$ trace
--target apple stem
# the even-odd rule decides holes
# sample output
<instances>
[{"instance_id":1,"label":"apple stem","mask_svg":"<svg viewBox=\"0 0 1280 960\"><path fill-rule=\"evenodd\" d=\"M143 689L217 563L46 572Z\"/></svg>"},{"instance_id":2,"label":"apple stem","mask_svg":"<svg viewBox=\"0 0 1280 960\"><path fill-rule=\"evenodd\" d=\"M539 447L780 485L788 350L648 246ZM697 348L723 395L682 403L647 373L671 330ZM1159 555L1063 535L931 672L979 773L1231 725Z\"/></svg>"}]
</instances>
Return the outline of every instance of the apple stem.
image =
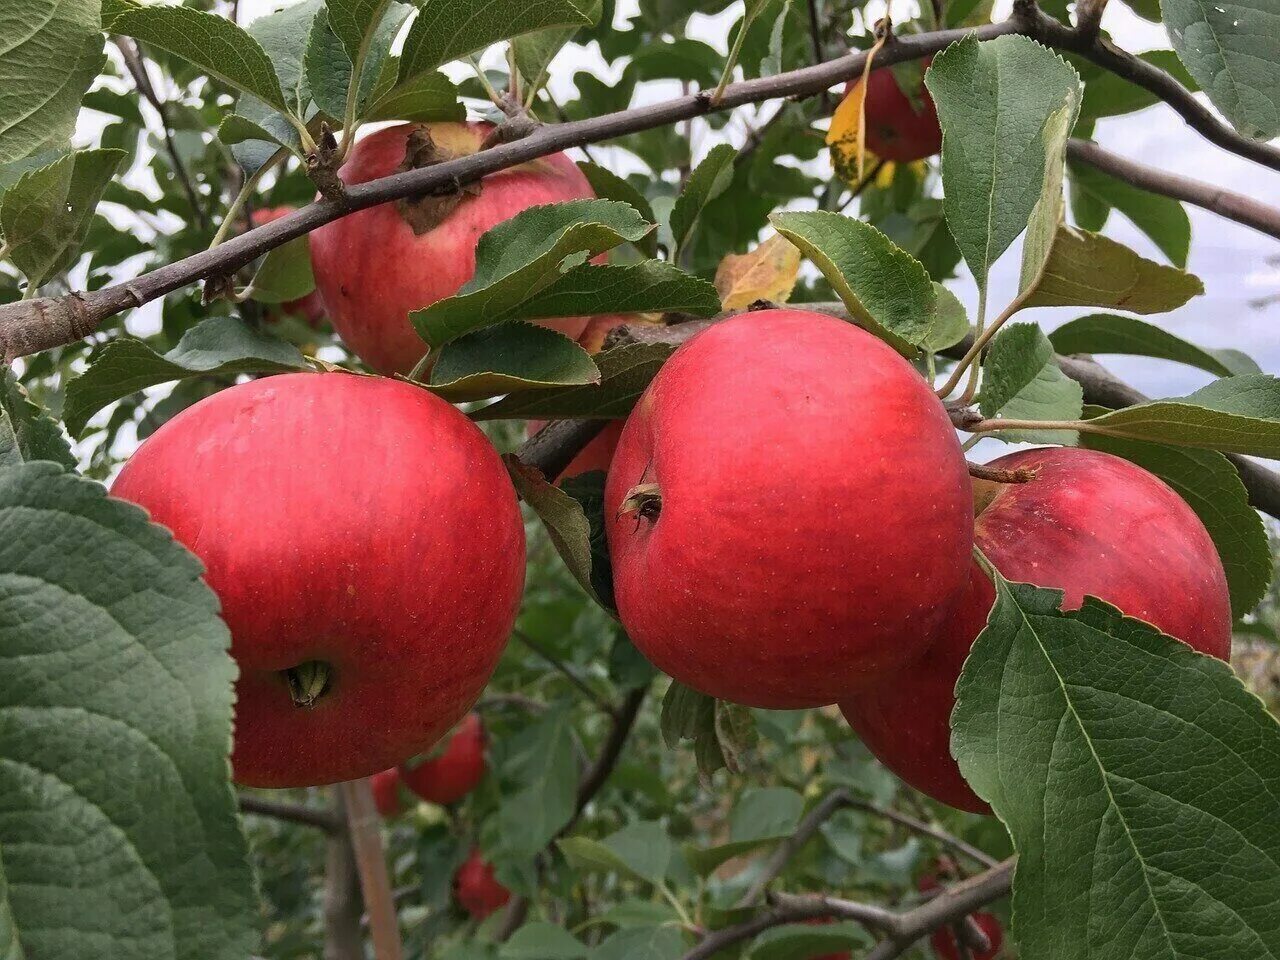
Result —
<instances>
[{"instance_id":1,"label":"apple stem","mask_svg":"<svg viewBox=\"0 0 1280 960\"><path fill-rule=\"evenodd\" d=\"M283 671L294 704L299 707L312 708L327 691L330 684L331 674L331 667L326 661L308 661Z\"/></svg>"}]
</instances>

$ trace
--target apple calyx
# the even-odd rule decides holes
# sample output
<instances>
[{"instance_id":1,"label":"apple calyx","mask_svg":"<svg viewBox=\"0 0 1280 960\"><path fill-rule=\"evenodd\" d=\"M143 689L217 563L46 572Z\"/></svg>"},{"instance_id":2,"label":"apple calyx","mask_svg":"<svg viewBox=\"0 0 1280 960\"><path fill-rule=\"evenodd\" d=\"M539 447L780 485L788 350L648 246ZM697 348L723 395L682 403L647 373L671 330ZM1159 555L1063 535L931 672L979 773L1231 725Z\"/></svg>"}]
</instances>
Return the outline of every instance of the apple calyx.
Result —
<instances>
[{"instance_id":1,"label":"apple calyx","mask_svg":"<svg viewBox=\"0 0 1280 960\"><path fill-rule=\"evenodd\" d=\"M638 520L647 520L654 524L660 517L662 503L662 496L658 483L643 483L630 488L620 505L619 516L635 514Z\"/></svg>"},{"instance_id":2,"label":"apple calyx","mask_svg":"<svg viewBox=\"0 0 1280 960\"><path fill-rule=\"evenodd\" d=\"M396 200L397 211L418 237L442 224L467 197L479 196L482 191L482 181L461 184L456 181L443 185L435 192ZM445 149L436 142L427 126L416 126L407 138L405 158L398 170L400 172L417 169L454 159L460 156Z\"/></svg>"},{"instance_id":3,"label":"apple calyx","mask_svg":"<svg viewBox=\"0 0 1280 960\"><path fill-rule=\"evenodd\" d=\"M330 683L331 673L330 665L323 661L314 660L305 662L283 671L294 704L298 707L309 708L314 707L319 700L327 691Z\"/></svg>"}]
</instances>

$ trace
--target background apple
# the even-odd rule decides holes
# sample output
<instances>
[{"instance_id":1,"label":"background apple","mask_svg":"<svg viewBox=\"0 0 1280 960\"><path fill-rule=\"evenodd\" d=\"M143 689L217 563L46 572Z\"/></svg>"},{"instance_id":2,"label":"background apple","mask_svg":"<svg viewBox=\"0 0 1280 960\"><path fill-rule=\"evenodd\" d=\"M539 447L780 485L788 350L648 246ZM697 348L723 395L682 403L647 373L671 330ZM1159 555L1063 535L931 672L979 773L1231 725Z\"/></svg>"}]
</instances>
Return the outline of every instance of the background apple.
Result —
<instances>
[{"instance_id":1,"label":"background apple","mask_svg":"<svg viewBox=\"0 0 1280 960\"><path fill-rule=\"evenodd\" d=\"M1005 578L1065 590L1063 608L1078 608L1086 594L1096 596L1211 655L1226 660L1230 654L1231 612L1225 573L1211 538L1192 509L1158 478L1131 463L1105 453L1067 448L1020 451L993 461L993 466L1009 469L1024 467L1036 470L1036 479L1020 484L1003 484L976 521L975 542ZM972 812L990 813L988 806L968 787L951 755L949 719L954 704L954 685L974 640L984 627L995 595L989 579L975 563L968 588L955 607L937 643L921 659L901 670L894 680L841 703L842 711L870 750L902 779L938 800Z\"/></svg>"},{"instance_id":2,"label":"background apple","mask_svg":"<svg viewBox=\"0 0 1280 960\"><path fill-rule=\"evenodd\" d=\"M942 143L942 134L933 100L921 80L910 97L902 91L891 67L882 67L871 71L868 76L864 107L865 147L882 160L897 162L911 162L940 153ZM906 75L923 77L923 72L933 60L929 57L916 64L908 64L903 70ZM846 85L846 98L863 81L859 79Z\"/></svg>"},{"instance_id":3,"label":"background apple","mask_svg":"<svg viewBox=\"0 0 1280 960\"><path fill-rule=\"evenodd\" d=\"M400 794L401 780L398 768L393 767L374 774L370 779L370 784L377 810L385 818L390 818L398 815L403 812L403 805Z\"/></svg>"},{"instance_id":4,"label":"background apple","mask_svg":"<svg viewBox=\"0 0 1280 960\"><path fill-rule=\"evenodd\" d=\"M981 951L971 950L965 955L973 960L995 960L1000 954L1004 938L1003 929L997 917L987 912L980 912L972 915L974 920L987 937L990 944L989 949ZM938 960L962 960L962 955L954 933L949 927L943 927L934 931L930 938L930 943Z\"/></svg>"},{"instance_id":5,"label":"background apple","mask_svg":"<svg viewBox=\"0 0 1280 960\"><path fill-rule=\"evenodd\" d=\"M362 210L319 228L310 235L310 250L316 282L332 324L347 345L375 370L385 374L408 373L427 350L408 320L408 313L455 294L475 273L475 244L486 230L532 206L594 196L588 181L565 154L555 154L494 174L456 196L384 204ZM477 153L492 128L491 123L402 124L381 130L358 141L339 173L349 186L389 175L405 167L409 137L416 130L428 131L438 160ZM587 326L587 317L540 321L576 340Z\"/></svg>"},{"instance_id":6,"label":"background apple","mask_svg":"<svg viewBox=\"0 0 1280 960\"><path fill-rule=\"evenodd\" d=\"M657 667L703 693L752 706L784 709L828 705L922 653L968 576L973 521L968 469L947 413L922 377L888 345L850 323L797 309L775 309L747 313L712 326L688 341L664 365L626 421L606 486L605 513L619 615L634 642Z\"/></svg>"},{"instance_id":7,"label":"background apple","mask_svg":"<svg viewBox=\"0 0 1280 960\"><path fill-rule=\"evenodd\" d=\"M419 763L402 765L400 775L405 785L422 799L439 804L455 803L474 790L483 778L486 770L485 752L486 734L480 715L473 712L467 715L452 733L438 753Z\"/></svg>"},{"instance_id":8,"label":"background apple","mask_svg":"<svg viewBox=\"0 0 1280 960\"><path fill-rule=\"evenodd\" d=\"M482 858L478 850L474 850L455 875L454 890L456 898L465 911L477 920L483 920L508 902L511 892L496 880L494 868Z\"/></svg>"},{"instance_id":9,"label":"background apple","mask_svg":"<svg viewBox=\"0 0 1280 960\"><path fill-rule=\"evenodd\" d=\"M524 580L524 531L513 488L492 444L456 408L419 388L389 380L331 372L268 377L229 388L185 410L150 437L124 466L112 493L143 506L205 563L207 582L219 596L240 672L236 687L234 770L238 783L270 787L313 785L367 777L429 748L470 708L491 674L512 626Z\"/></svg>"}]
</instances>

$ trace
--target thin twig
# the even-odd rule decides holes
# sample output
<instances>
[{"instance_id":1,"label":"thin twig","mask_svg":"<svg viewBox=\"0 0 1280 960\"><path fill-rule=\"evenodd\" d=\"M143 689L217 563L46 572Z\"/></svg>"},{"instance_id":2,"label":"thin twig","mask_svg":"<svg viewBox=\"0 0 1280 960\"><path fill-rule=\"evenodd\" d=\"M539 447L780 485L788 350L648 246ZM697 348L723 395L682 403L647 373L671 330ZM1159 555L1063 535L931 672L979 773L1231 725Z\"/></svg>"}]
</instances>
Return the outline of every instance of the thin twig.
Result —
<instances>
[{"instance_id":1,"label":"thin twig","mask_svg":"<svg viewBox=\"0 0 1280 960\"><path fill-rule=\"evenodd\" d=\"M344 829L344 822L340 815L334 811L264 799L256 796L248 795L239 795L238 800L240 810L245 813L270 817L321 829L329 833L341 833Z\"/></svg>"},{"instance_id":2,"label":"thin twig","mask_svg":"<svg viewBox=\"0 0 1280 960\"><path fill-rule=\"evenodd\" d=\"M550 664L590 700L611 717L617 717L616 708L582 679L562 660L521 630L515 629L511 635L525 646Z\"/></svg>"},{"instance_id":3,"label":"thin twig","mask_svg":"<svg viewBox=\"0 0 1280 960\"><path fill-rule=\"evenodd\" d=\"M380 833L381 823L368 779L339 784L348 824L348 832L359 872L361 888L373 943L374 960L401 960L402 950L397 913Z\"/></svg>"}]
</instances>

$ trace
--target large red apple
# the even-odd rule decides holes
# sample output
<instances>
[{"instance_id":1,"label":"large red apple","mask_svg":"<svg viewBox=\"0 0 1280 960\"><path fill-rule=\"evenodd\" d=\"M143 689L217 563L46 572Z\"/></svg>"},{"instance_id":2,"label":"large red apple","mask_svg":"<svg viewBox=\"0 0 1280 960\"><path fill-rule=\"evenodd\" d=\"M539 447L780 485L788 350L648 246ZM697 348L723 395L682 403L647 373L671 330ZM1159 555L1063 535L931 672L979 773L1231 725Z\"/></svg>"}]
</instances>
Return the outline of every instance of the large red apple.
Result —
<instances>
[{"instance_id":1,"label":"large red apple","mask_svg":"<svg viewBox=\"0 0 1280 960\"><path fill-rule=\"evenodd\" d=\"M114 495L142 505L205 563L207 582L219 596L239 670L232 763L237 782L266 788L313 785L368 777L428 749L465 714L484 687L505 645L521 596L525 560L523 527L512 485L491 443L460 411L422 389L400 382L343 373L279 375L235 386L197 403L161 427L128 461L113 488Z\"/></svg>"},{"instance_id":2,"label":"large red apple","mask_svg":"<svg viewBox=\"0 0 1280 960\"><path fill-rule=\"evenodd\" d=\"M510 898L510 891L496 880L493 866L482 859L478 850L473 850L470 856L457 871L454 881L455 897L467 913L477 920L483 920L507 903Z\"/></svg>"},{"instance_id":3,"label":"large red apple","mask_svg":"<svg viewBox=\"0 0 1280 960\"><path fill-rule=\"evenodd\" d=\"M863 688L922 653L967 580L972 540L972 500L966 462L947 414L924 379L888 345L850 323L798 309L772 309L743 314L710 327L681 346L664 365L626 421L605 489L605 514L620 621L650 661L677 680L706 694L751 706L784 709L827 705Z\"/></svg>"},{"instance_id":4,"label":"large red apple","mask_svg":"<svg viewBox=\"0 0 1280 960\"><path fill-rule=\"evenodd\" d=\"M264 314L269 321L278 319L280 312L300 317L312 328L319 328L325 317L324 308L318 291L314 290L301 298L279 304L279 308L269 304ZM255 227L270 223L294 211L295 207L285 206L256 209L250 215L250 224Z\"/></svg>"},{"instance_id":5,"label":"large red apple","mask_svg":"<svg viewBox=\"0 0 1280 960\"><path fill-rule=\"evenodd\" d=\"M375 774L370 779L370 784L376 807L380 815L387 819L398 815L404 810L400 794L401 779L398 768L393 767Z\"/></svg>"},{"instance_id":6,"label":"large red apple","mask_svg":"<svg viewBox=\"0 0 1280 960\"><path fill-rule=\"evenodd\" d=\"M482 233L531 206L594 196L587 179L567 156L556 153L486 177L478 186L465 188L461 196L384 204L356 212L317 229L309 236L313 270L330 320L346 344L371 367L385 374L408 373L427 350L408 319L408 314L454 294L475 274L475 247ZM410 133L425 128L434 147L431 160L449 159L477 153L493 126L488 123L402 124L376 132L358 142L339 172L346 185L360 184L404 169ZM586 317L541 322L577 340L587 325Z\"/></svg>"},{"instance_id":7,"label":"large red apple","mask_svg":"<svg viewBox=\"0 0 1280 960\"><path fill-rule=\"evenodd\" d=\"M980 912L972 915L974 920L987 937L990 945L988 950L980 951L969 951L968 955L974 960L993 960L999 955L1003 941L1003 929L998 919L992 913ZM954 933L950 927L943 927L934 931L930 939L931 946L939 960L961 960L961 953Z\"/></svg>"},{"instance_id":8,"label":"large red apple","mask_svg":"<svg viewBox=\"0 0 1280 960\"><path fill-rule=\"evenodd\" d=\"M1184 501L1154 475L1118 457L1086 450L1054 448L1017 452L994 461L993 467L1034 469L1036 477L1027 483L1003 485L976 521L976 543L1006 579L1064 590L1064 609L1078 608L1086 594L1096 596L1184 641L1200 651L1227 660L1230 651L1231 617L1228 590L1221 561L1201 521ZM990 808L968 787L950 753L949 719L954 705L954 686L974 640L985 624L995 596L991 582L975 563L969 586L937 643L919 661L904 668L892 681L841 703L842 711L869 749L903 780L938 800L964 810L988 814Z\"/></svg>"},{"instance_id":9,"label":"large red apple","mask_svg":"<svg viewBox=\"0 0 1280 960\"><path fill-rule=\"evenodd\" d=\"M868 77L864 107L865 142L867 149L881 159L896 162L911 162L938 154L942 145L942 134L934 103L923 83L919 82L911 97L904 93L890 68L882 67L871 71ZM862 82L860 78L846 85L846 97ZM927 58L920 63L921 68L927 68L932 58Z\"/></svg>"},{"instance_id":10,"label":"large red apple","mask_svg":"<svg viewBox=\"0 0 1280 960\"><path fill-rule=\"evenodd\" d=\"M455 803L474 790L483 778L486 770L485 752L486 734L480 716L474 712L467 715L458 726L439 753L415 765L402 765L401 777L405 785L422 799L439 804Z\"/></svg>"}]
</instances>

